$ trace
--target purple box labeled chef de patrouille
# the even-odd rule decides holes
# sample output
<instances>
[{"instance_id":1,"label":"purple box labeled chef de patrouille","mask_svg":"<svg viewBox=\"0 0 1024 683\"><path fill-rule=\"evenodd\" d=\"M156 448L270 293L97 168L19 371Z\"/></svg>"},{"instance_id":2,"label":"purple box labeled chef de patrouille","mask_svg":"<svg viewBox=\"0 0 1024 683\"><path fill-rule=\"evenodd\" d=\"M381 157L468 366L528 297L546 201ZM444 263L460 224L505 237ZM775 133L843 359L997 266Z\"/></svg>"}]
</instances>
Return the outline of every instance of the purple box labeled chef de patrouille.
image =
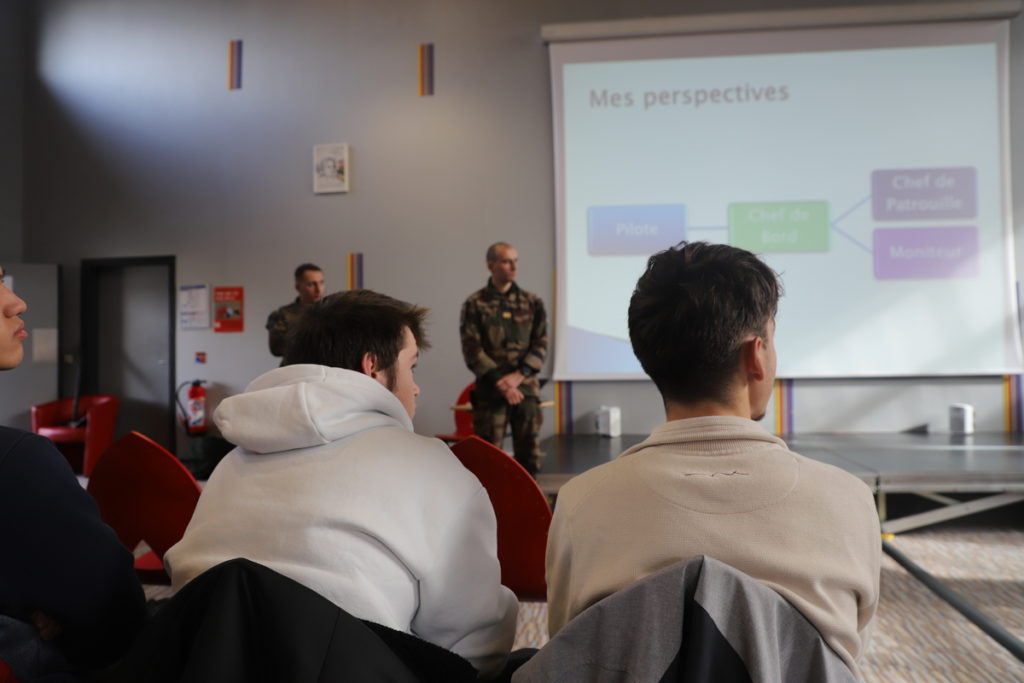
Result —
<instances>
[{"instance_id":1,"label":"purple box labeled chef de patrouille","mask_svg":"<svg viewBox=\"0 0 1024 683\"><path fill-rule=\"evenodd\" d=\"M880 221L899 221L973 218L977 216L977 172L975 167L953 167L945 168L889 169L872 171L872 196L873 218Z\"/></svg>"},{"instance_id":2,"label":"purple box labeled chef de patrouille","mask_svg":"<svg viewBox=\"0 0 1024 683\"><path fill-rule=\"evenodd\" d=\"M972 226L951 227L881 228L874 230L874 274L877 279L902 279L921 278L936 279L977 277L979 270L979 239L977 227Z\"/></svg>"}]
</instances>

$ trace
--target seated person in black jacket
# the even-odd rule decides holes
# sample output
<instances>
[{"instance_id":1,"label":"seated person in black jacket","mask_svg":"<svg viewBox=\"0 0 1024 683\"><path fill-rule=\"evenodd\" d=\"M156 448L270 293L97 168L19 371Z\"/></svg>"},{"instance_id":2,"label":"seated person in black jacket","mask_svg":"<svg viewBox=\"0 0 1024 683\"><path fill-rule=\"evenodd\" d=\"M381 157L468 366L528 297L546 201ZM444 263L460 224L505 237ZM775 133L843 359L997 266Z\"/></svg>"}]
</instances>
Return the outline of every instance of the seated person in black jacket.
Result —
<instances>
[{"instance_id":1,"label":"seated person in black jacket","mask_svg":"<svg viewBox=\"0 0 1024 683\"><path fill-rule=\"evenodd\" d=\"M17 429L0 426L0 660L6 661L20 680L33 680L54 673L86 672L106 666L123 654L145 622L145 596L133 568L133 556L101 519L96 504L78 482L67 461L48 439ZM3 271L0 267L0 371L17 367L23 359L23 342L28 336L20 317L27 305L2 283Z\"/></svg>"}]
</instances>

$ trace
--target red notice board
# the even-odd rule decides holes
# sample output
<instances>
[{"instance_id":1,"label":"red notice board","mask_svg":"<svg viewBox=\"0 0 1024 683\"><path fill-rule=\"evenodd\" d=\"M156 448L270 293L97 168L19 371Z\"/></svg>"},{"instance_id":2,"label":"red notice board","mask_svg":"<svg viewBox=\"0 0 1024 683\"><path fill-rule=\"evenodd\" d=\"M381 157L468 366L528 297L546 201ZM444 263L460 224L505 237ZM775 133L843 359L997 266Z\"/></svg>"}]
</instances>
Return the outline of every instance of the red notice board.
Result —
<instances>
[{"instance_id":1,"label":"red notice board","mask_svg":"<svg viewBox=\"0 0 1024 683\"><path fill-rule=\"evenodd\" d=\"M244 328L244 287L213 287L214 321L213 327L215 332L242 332Z\"/></svg>"}]
</instances>

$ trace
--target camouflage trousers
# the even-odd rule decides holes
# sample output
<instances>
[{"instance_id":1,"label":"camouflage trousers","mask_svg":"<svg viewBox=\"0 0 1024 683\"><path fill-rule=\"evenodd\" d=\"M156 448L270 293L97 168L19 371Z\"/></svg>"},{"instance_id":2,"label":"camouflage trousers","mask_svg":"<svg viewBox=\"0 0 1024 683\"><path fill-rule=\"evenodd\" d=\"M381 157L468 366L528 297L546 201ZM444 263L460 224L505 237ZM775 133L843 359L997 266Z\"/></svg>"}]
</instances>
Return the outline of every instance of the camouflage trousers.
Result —
<instances>
[{"instance_id":1,"label":"camouflage trousers","mask_svg":"<svg viewBox=\"0 0 1024 683\"><path fill-rule=\"evenodd\" d=\"M511 425L514 457L531 475L537 475L543 456L539 446L539 433L543 419L538 397L526 397L517 406L510 405L501 397L492 398L475 396L473 406L473 427L477 436L501 448L508 425Z\"/></svg>"}]
</instances>

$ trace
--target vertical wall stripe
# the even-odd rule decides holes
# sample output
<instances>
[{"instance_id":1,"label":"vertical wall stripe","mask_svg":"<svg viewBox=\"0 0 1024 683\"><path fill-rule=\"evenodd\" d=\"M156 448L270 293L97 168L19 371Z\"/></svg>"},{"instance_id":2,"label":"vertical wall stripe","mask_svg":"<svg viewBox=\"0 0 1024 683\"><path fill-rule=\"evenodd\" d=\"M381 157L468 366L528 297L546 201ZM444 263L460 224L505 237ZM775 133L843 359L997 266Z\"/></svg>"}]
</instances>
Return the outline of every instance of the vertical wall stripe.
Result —
<instances>
[{"instance_id":1,"label":"vertical wall stripe","mask_svg":"<svg viewBox=\"0 0 1024 683\"><path fill-rule=\"evenodd\" d=\"M1004 432L1008 433L1013 431L1012 416L1011 378L1010 375L1003 375L1003 424Z\"/></svg>"},{"instance_id":2,"label":"vertical wall stripe","mask_svg":"<svg viewBox=\"0 0 1024 683\"><path fill-rule=\"evenodd\" d=\"M423 43L419 45L419 96L432 96L434 93L434 47L433 43Z\"/></svg>"},{"instance_id":3,"label":"vertical wall stripe","mask_svg":"<svg viewBox=\"0 0 1024 683\"><path fill-rule=\"evenodd\" d=\"M562 382L555 382L554 390L555 412L555 434L562 434Z\"/></svg>"},{"instance_id":4,"label":"vertical wall stripe","mask_svg":"<svg viewBox=\"0 0 1024 683\"><path fill-rule=\"evenodd\" d=\"M242 85L242 40L230 40L228 47L228 90L234 90L241 89Z\"/></svg>"},{"instance_id":5,"label":"vertical wall stripe","mask_svg":"<svg viewBox=\"0 0 1024 683\"><path fill-rule=\"evenodd\" d=\"M348 254L347 260L348 274L347 286L348 290L362 289L364 287L363 280L363 254L358 252L353 252Z\"/></svg>"},{"instance_id":6,"label":"vertical wall stripe","mask_svg":"<svg viewBox=\"0 0 1024 683\"><path fill-rule=\"evenodd\" d=\"M555 415L554 430L555 434L561 434L561 420L560 409L561 405L560 392L560 383L555 381L554 388L554 393Z\"/></svg>"},{"instance_id":7,"label":"vertical wall stripe","mask_svg":"<svg viewBox=\"0 0 1024 683\"><path fill-rule=\"evenodd\" d=\"M564 400L563 429L564 433L573 434L573 395L571 382L566 382L564 390Z\"/></svg>"},{"instance_id":8,"label":"vertical wall stripe","mask_svg":"<svg viewBox=\"0 0 1024 683\"><path fill-rule=\"evenodd\" d=\"M774 390L774 407L775 411L774 430L776 435L782 435L783 426L782 419L783 411L782 380L776 380Z\"/></svg>"},{"instance_id":9,"label":"vertical wall stripe","mask_svg":"<svg viewBox=\"0 0 1024 683\"><path fill-rule=\"evenodd\" d=\"M1014 375L1014 432L1019 433L1024 430L1024 401L1021 400L1021 393L1022 379L1020 375Z\"/></svg>"},{"instance_id":10,"label":"vertical wall stripe","mask_svg":"<svg viewBox=\"0 0 1024 683\"><path fill-rule=\"evenodd\" d=\"M791 433L793 428L792 405L793 380L777 380L775 382L774 392L775 410L775 433L780 436Z\"/></svg>"},{"instance_id":11,"label":"vertical wall stripe","mask_svg":"<svg viewBox=\"0 0 1024 683\"><path fill-rule=\"evenodd\" d=\"M1004 431L1009 433L1021 431L1022 427L1021 412L1021 375L1004 375L1003 380L1004 420Z\"/></svg>"},{"instance_id":12,"label":"vertical wall stripe","mask_svg":"<svg viewBox=\"0 0 1024 683\"><path fill-rule=\"evenodd\" d=\"M572 387L571 382L555 382L555 434L572 434L573 429L572 424Z\"/></svg>"},{"instance_id":13,"label":"vertical wall stripe","mask_svg":"<svg viewBox=\"0 0 1024 683\"><path fill-rule=\"evenodd\" d=\"M786 407L785 418L786 434L792 434L795 432L794 417L794 387L795 381L792 379L784 380L786 400L785 401Z\"/></svg>"}]
</instances>

